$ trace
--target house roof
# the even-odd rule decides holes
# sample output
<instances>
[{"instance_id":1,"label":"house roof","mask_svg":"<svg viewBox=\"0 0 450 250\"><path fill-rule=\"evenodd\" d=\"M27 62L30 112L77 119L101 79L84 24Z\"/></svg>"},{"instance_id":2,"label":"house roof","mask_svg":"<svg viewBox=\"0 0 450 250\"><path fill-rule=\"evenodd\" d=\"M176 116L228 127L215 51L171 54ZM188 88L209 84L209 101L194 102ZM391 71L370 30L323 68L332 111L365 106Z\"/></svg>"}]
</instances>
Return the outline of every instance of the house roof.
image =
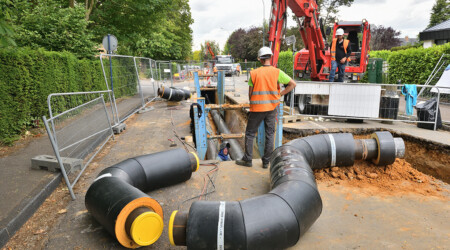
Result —
<instances>
[{"instance_id":1,"label":"house roof","mask_svg":"<svg viewBox=\"0 0 450 250\"><path fill-rule=\"evenodd\" d=\"M450 19L448 20L443 22L427 29L419 33L419 36L421 41L426 40L450 40Z\"/></svg>"},{"instance_id":2,"label":"house roof","mask_svg":"<svg viewBox=\"0 0 450 250\"><path fill-rule=\"evenodd\" d=\"M429 28L424 30L423 32L428 32L437 31L441 30L450 29L450 19L448 20L443 22Z\"/></svg>"}]
</instances>

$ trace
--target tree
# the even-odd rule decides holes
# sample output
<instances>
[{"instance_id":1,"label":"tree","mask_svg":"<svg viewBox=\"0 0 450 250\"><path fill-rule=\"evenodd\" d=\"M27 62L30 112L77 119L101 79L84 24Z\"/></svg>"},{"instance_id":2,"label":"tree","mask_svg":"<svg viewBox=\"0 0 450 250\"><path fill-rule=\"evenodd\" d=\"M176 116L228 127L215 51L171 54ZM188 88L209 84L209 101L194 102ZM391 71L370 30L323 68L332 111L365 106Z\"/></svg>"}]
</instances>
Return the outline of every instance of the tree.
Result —
<instances>
[{"instance_id":1,"label":"tree","mask_svg":"<svg viewBox=\"0 0 450 250\"><path fill-rule=\"evenodd\" d=\"M201 50L197 50L193 52L192 60L193 59L195 61L202 61L201 54Z\"/></svg>"},{"instance_id":2,"label":"tree","mask_svg":"<svg viewBox=\"0 0 450 250\"><path fill-rule=\"evenodd\" d=\"M14 3L12 1L8 0L4 0L0 2L0 48L5 47L12 46L16 46L16 44L14 40L14 31L11 22L12 8L14 7Z\"/></svg>"},{"instance_id":3,"label":"tree","mask_svg":"<svg viewBox=\"0 0 450 250\"><path fill-rule=\"evenodd\" d=\"M149 1L127 0L119 1L104 1L93 9L89 19L94 22L90 26L94 32L96 41L100 41L103 36L109 33L117 36L119 43L118 53L145 56L157 59L185 59L191 54L192 36L192 30L190 26L193 22L190 11L188 0L155 0Z\"/></svg>"},{"instance_id":4,"label":"tree","mask_svg":"<svg viewBox=\"0 0 450 250\"><path fill-rule=\"evenodd\" d=\"M449 0L436 0L436 1L432 9L431 15L430 18L430 22L427 28L429 28L438 24L442 22L446 21L450 19L450 2L447 1Z\"/></svg>"},{"instance_id":5,"label":"tree","mask_svg":"<svg viewBox=\"0 0 450 250\"><path fill-rule=\"evenodd\" d=\"M371 39L370 44L371 50L388 50L394 47L398 46L402 43L398 37L401 33L401 32L395 30L391 27L386 27L379 25L381 26L372 26L371 35Z\"/></svg>"},{"instance_id":6,"label":"tree","mask_svg":"<svg viewBox=\"0 0 450 250\"><path fill-rule=\"evenodd\" d=\"M40 48L44 48L50 51L68 51L73 53L79 57L89 57L95 55L95 45L92 34L87 27L89 22L84 19L85 15L85 11L83 7L79 6L72 8L61 8L57 2L47 1L43 1L35 5L26 5L20 14L15 17L16 29L15 39L18 45L23 47Z\"/></svg>"},{"instance_id":7,"label":"tree","mask_svg":"<svg viewBox=\"0 0 450 250\"><path fill-rule=\"evenodd\" d=\"M262 27L252 27L246 30L241 28L234 31L233 32L228 39L226 47L228 47L229 52L233 57L239 61L242 61L246 59L250 61L257 61L257 54L258 50L262 47ZM267 36L264 38L266 39L265 44L268 45Z\"/></svg>"},{"instance_id":8,"label":"tree","mask_svg":"<svg viewBox=\"0 0 450 250\"><path fill-rule=\"evenodd\" d=\"M319 7L319 11L324 20L324 24L327 26L332 26L337 19L337 15L339 11L339 8L345 6L349 7L352 3L353 5L354 0L317 0L317 3Z\"/></svg>"}]
</instances>

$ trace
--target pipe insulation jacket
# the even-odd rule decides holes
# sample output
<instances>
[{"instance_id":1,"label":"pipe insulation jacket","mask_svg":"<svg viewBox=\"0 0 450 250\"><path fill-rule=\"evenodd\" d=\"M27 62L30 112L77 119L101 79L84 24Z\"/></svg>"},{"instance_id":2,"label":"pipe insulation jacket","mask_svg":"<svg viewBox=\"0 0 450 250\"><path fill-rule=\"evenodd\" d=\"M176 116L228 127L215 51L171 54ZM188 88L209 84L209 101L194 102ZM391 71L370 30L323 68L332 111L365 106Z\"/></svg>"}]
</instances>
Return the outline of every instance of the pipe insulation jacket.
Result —
<instances>
[{"instance_id":1,"label":"pipe insulation jacket","mask_svg":"<svg viewBox=\"0 0 450 250\"><path fill-rule=\"evenodd\" d=\"M226 123L222 118L219 111L215 110L211 110L210 112L213 118L215 124L220 133L225 134L231 134L231 132L226 124ZM239 143L236 139L229 139L228 141L230 144L230 153L231 157L233 160L242 159L244 155L243 149Z\"/></svg>"},{"instance_id":2,"label":"pipe insulation jacket","mask_svg":"<svg viewBox=\"0 0 450 250\"><path fill-rule=\"evenodd\" d=\"M374 160L375 163L392 164L397 156L404 157L404 144L402 138L393 138L389 132L376 132L370 140L355 140L351 134L322 134L294 140L274 150L270 160L270 177L271 191L267 194L240 201L227 202L223 201L197 201L192 204L188 212L173 211L169 225L169 239L173 245L186 245L188 249L284 249L295 245L321 214L323 205L316 183L313 170L334 166L351 166L356 159Z\"/></svg>"},{"instance_id":3,"label":"pipe insulation jacket","mask_svg":"<svg viewBox=\"0 0 450 250\"><path fill-rule=\"evenodd\" d=\"M128 159L102 170L87 191L85 198L85 206L92 216L112 235L125 247L134 248L153 244L161 235L163 228L163 212L160 204L145 193L152 190L186 181L199 168L199 158L193 153L188 153L182 149L175 149L136 157Z\"/></svg>"},{"instance_id":4,"label":"pipe insulation jacket","mask_svg":"<svg viewBox=\"0 0 450 250\"><path fill-rule=\"evenodd\" d=\"M169 101L173 101L176 102L184 100L188 100L191 96L191 94L189 90L174 88L173 87L169 88L163 86L159 88L158 89L158 94L161 98L166 99Z\"/></svg>"}]
</instances>

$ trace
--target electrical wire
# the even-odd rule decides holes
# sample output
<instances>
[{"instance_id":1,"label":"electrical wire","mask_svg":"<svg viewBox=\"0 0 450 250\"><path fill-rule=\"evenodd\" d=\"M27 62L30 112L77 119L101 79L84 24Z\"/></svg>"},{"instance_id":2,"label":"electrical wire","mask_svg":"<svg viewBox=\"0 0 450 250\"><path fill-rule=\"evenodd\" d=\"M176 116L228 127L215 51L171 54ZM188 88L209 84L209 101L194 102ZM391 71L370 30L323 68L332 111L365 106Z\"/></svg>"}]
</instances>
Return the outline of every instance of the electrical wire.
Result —
<instances>
[{"instance_id":1,"label":"electrical wire","mask_svg":"<svg viewBox=\"0 0 450 250\"><path fill-rule=\"evenodd\" d=\"M174 121L173 122L173 117L172 110L170 110L171 120L172 130L174 135L182 144L186 151L186 152L190 152L189 151L187 147L187 146L191 147L196 153L196 148L195 148L192 146L184 142L179 136L175 128Z\"/></svg>"},{"instance_id":2,"label":"electrical wire","mask_svg":"<svg viewBox=\"0 0 450 250\"><path fill-rule=\"evenodd\" d=\"M215 191L216 193L216 187L215 182L216 176L217 178L219 168L218 163L212 163L210 164L200 164L200 166L214 166L214 168L210 169L204 176L204 182L202 190L200 194L189 198L181 202L178 207L178 210L181 210L181 206L185 203L192 200L196 199L201 200L203 196L204 197L206 201L207 195L214 193ZM210 191L208 191L210 183L213 189Z\"/></svg>"}]
</instances>

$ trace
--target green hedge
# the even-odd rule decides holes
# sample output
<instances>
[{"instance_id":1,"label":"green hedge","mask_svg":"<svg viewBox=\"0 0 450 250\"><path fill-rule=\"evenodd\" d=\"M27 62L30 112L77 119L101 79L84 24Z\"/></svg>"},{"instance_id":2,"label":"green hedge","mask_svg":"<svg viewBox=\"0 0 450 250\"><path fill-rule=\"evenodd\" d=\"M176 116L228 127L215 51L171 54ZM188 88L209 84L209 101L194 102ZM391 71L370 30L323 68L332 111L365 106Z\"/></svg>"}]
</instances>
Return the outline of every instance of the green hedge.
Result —
<instances>
[{"instance_id":1,"label":"green hedge","mask_svg":"<svg viewBox=\"0 0 450 250\"><path fill-rule=\"evenodd\" d=\"M0 144L10 144L19 137L22 132L27 126L31 125L33 120L40 119L44 115L48 116L47 99L48 95L52 93L105 90L106 86L104 80L99 59L96 58L91 60L79 60L72 54L68 52L51 52L40 49L38 50L33 50L25 48L0 50ZM131 76L123 79L118 76L118 82L115 82L115 86L125 85L134 75L127 74ZM135 92L135 86L129 90L124 90L119 95ZM115 74L120 74L120 72L115 72Z\"/></svg>"},{"instance_id":2,"label":"green hedge","mask_svg":"<svg viewBox=\"0 0 450 250\"><path fill-rule=\"evenodd\" d=\"M293 55L292 51L288 50L289 51L284 51L279 53L278 66L278 68L284 71L288 76L292 77L293 73Z\"/></svg>"},{"instance_id":3,"label":"green hedge","mask_svg":"<svg viewBox=\"0 0 450 250\"><path fill-rule=\"evenodd\" d=\"M404 83L415 84L424 84L428 78L442 54L450 54L450 43L438 46L435 46L425 49L421 47L402 50L392 52L384 50L385 51L372 51L370 54L371 57L382 58L388 61L389 65L389 83L395 83L399 80Z\"/></svg>"}]
</instances>

